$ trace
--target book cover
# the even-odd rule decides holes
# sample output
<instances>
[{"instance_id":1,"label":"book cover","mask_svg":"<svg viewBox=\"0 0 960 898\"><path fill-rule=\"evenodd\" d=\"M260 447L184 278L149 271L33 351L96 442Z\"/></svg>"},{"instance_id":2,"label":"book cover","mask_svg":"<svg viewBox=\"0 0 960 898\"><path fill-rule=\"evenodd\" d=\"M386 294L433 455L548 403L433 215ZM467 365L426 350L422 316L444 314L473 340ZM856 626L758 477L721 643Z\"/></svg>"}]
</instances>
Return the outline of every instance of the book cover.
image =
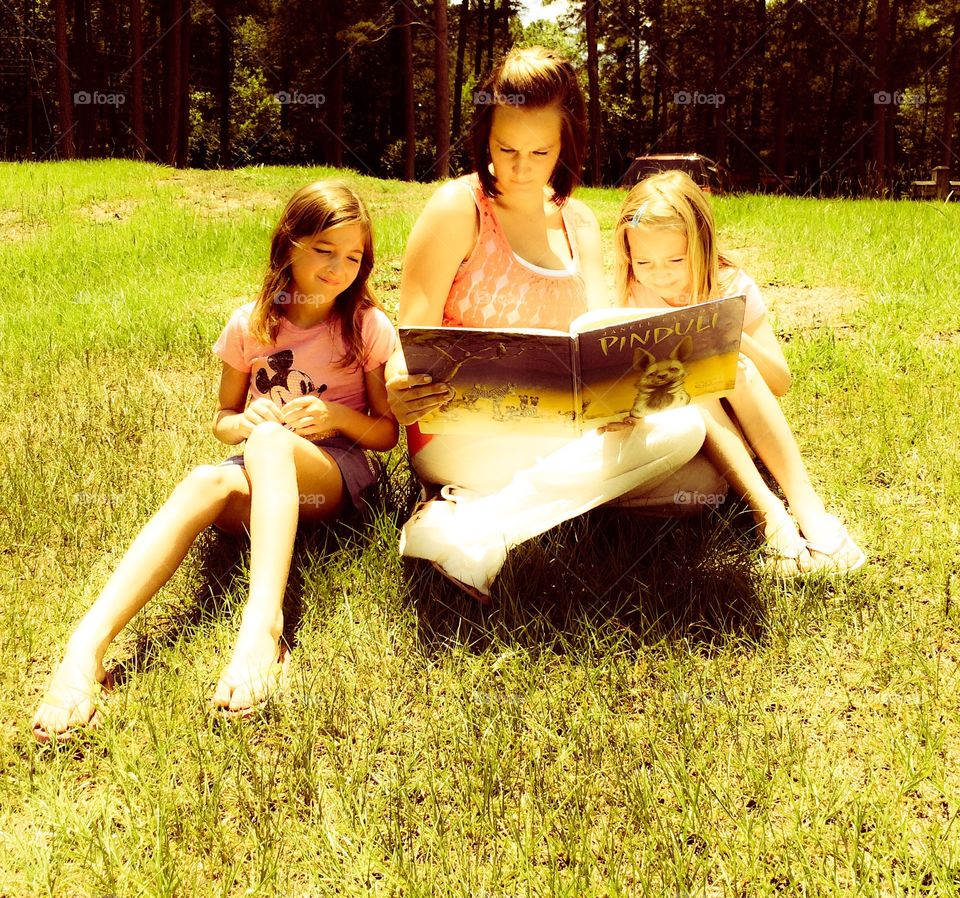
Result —
<instances>
[{"instance_id":1,"label":"book cover","mask_svg":"<svg viewBox=\"0 0 960 898\"><path fill-rule=\"evenodd\" d=\"M580 329L577 339L582 398L581 415L585 426L599 426L630 414L636 417L726 395L734 388L745 307L745 296L741 295L672 310L605 326L584 329L584 315L575 323ZM642 310L623 309L616 311L637 313Z\"/></svg>"},{"instance_id":2,"label":"book cover","mask_svg":"<svg viewBox=\"0 0 960 898\"><path fill-rule=\"evenodd\" d=\"M426 327L400 327L400 337L409 373L426 373L453 386L455 397L419 422L422 433L488 431L493 425L515 433L576 434L632 415L636 417L725 395L734 388L745 304L743 295L661 312L636 309L613 309L588 312L573 322L571 333L545 330Z\"/></svg>"}]
</instances>

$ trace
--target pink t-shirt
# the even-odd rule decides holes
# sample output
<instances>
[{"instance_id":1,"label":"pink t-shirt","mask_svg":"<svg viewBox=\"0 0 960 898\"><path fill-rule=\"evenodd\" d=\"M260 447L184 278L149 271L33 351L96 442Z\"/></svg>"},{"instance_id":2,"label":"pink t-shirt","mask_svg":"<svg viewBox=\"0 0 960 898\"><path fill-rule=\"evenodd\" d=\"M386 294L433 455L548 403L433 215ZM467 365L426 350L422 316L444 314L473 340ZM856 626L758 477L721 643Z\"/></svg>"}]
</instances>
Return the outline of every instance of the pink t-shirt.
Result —
<instances>
[{"instance_id":1,"label":"pink t-shirt","mask_svg":"<svg viewBox=\"0 0 960 898\"><path fill-rule=\"evenodd\" d=\"M285 319L281 321L275 345L260 344L250 335L249 322L254 303L248 303L235 311L214 345L213 352L234 369L251 374L248 402L266 395L281 406L291 399L317 392L323 385L322 397L325 401L338 402L364 414L368 409L364 374L384 364L395 348L396 332L386 315L380 309L370 309L365 313L362 326L362 342L366 355L360 367L344 368L338 364L345 351L338 318L333 317L310 328L298 327Z\"/></svg>"},{"instance_id":2,"label":"pink t-shirt","mask_svg":"<svg viewBox=\"0 0 960 898\"><path fill-rule=\"evenodd\" d=\"M766 315L767 309L760 290L755 281L741 269L737 269L727 281L721 275L721 282L724 283L723 295L730 296L745 294L746 298L744 321L744 329L756 323ZM670 304L636 282L632 281L627 306L638 308L674 308Z\"/></svg>"}]
</instances>

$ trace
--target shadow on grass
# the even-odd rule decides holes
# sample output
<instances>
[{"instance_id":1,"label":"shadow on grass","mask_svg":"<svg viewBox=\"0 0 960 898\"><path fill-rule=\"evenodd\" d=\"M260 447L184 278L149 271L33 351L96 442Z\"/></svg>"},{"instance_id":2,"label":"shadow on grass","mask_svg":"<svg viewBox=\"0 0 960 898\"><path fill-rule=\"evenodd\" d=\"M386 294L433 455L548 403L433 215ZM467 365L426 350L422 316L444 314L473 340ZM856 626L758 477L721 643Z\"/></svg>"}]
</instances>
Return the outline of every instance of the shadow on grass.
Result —
<instances>
[{"instance_id":1,"label":"shadow on grass","mask_svg":"<svg viewBox=\"0 0 960 898\"><path fill-rule=\"evenodd\" d=\"M415 604L422 644L429 653L454 643L479 650L498 642L549 651L575 651L603 635L638 647L682 639L706 649L732 638L761 641L766 633L767 609L766 584L752 560L752 518L744 505L734 502L721 509L686 518L645 518L624 510L598 509L513 549L494 587L491 604L483 608L423 562L405 563L410 588L407 593Z\"/></svg>"}]
</instances>

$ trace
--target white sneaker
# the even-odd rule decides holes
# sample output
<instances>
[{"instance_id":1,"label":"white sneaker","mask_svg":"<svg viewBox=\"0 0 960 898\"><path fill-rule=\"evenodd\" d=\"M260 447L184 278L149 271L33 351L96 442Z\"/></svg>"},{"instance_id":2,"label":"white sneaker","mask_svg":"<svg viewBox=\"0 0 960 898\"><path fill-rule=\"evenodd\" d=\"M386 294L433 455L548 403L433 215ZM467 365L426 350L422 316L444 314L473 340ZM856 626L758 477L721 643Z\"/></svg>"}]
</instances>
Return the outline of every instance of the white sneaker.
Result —
<instances>
[{"instance_id":1,"label":"white sneaker","mask_svg":"<svg viewBox=\"0 0 960 898\"><path fill-rule=\"evenodd\" d=\"M489 597L491 587L505 560L507 552L503 533L496 528L487 526L479 527L469 514L463 514L467 505L481 496L477 493L447 484L441 491L442 499L434 499L422 504L402 527L399 542L400 556L419 558L433 562L435 567L471 594L475 591Z\"/></svg>"}]
</instances>

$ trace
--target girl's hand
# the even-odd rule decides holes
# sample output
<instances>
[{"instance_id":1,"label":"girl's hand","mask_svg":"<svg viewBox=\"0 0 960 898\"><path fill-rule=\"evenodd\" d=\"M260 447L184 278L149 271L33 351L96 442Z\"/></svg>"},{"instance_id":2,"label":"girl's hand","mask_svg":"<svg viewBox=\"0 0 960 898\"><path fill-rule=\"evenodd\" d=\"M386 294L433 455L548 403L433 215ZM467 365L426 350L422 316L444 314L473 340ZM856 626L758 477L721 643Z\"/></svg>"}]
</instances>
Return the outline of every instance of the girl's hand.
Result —
<instances>
[{"instance_id":1,"label":"girl's hand","mask_svg":"<svg viewBox=\"0 0 960 898\"><path fill-rule=\"evenodd\" d=\"M630 429L642 422L643 418L636 417L629 415L620 421L611 422L598 428L598 432L602 434L610 432L616 432Z\"/></svg>"},{"instance_id":2,"label":"girl's hand","mask_svg":"<svg viewBox=\"0 0 960 898\"><path fill-rule=\"evenodd\" d=\"M287 402L280 411L282 423L298 435L311 440L321 439L337 435L339 431L336 422L338 403L327 403L315 396L303 396Z\"/></svg>"},{"instance_id":3,"label":"girl's hand","mask_svg":"<svg viewBox=\"0 0 960 898\"><path fill-rule=\"evenodd\" d=\"M244 416L249 423L254 427L259 424L268 421L282 423L281 410L271 399L264 397L260 397L249 404L244 411Z\"/></svg>"},{"instance_id":4,"label":"girl's hand","mask_svg":"<svg viewBox=\"0 0 960 898\"><path fill-rule=\"evenodd\" d=\"M411 375L405 371L401 371L386 381L387 397L390 409L393 415L400 424L407 425L414 423L428 413L439 407L453 398L454 392L446 383L440 382L434 383L429 375Z\"/></svg>"}]
</instances>

